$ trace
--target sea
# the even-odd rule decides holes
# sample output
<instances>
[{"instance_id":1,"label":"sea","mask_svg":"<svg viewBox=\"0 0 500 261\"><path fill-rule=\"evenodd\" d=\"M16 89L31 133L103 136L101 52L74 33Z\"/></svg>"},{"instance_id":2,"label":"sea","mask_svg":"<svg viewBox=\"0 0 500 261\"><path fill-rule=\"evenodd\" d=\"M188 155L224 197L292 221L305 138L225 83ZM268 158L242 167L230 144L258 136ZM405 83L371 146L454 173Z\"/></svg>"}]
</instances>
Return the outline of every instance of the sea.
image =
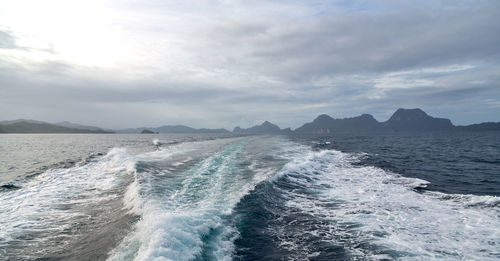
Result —
<instances>
[{"instance_id":1,"label":"sea","mask_svg":"<svg viewBox=\"0 0 500 261\"><path fill-rule=\"evenodd\" d=\"M429 133L400 133L373 135L338 134L329 136L307 135L257 135L241 136L226 134L0 134L0 260L280 260L500 260L500 132L433 132Z\"/></svg>"}]
</instances>

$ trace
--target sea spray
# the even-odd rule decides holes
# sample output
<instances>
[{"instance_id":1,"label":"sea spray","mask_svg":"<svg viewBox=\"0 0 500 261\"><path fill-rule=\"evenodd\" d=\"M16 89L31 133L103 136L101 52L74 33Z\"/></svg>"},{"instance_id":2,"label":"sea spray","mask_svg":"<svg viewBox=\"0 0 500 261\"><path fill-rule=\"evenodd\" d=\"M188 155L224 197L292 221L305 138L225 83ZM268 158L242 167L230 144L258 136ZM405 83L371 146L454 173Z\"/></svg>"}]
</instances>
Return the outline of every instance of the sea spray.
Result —
<instances>
[{"instance_id":1,"label":"sea spray","mask_svg":"<svg viewBox=\"0 0 500 261\"><path fill-rule=\"evenodd\" d=\"M132 231L112 253L109 260L149 260L159 258L163 258L167 260L191 260L197 258L207 260L231 260L234 252L234 242L239 234L233 222L233 209L240 199L254 189L256 185L273 175L284 162L285 159L276 159L265 164L271 157L283 156L290 147L284 140L272 138L267 143L267 150L256 153L254 143L258 143L255 138L246 138L227 145L190 168L181 174L174 175L160 179L156 179L156 175L138 170L137 179L129 187L125 201L134 202L133 206L129 208L135 212L141 214L141 218Z\"/></svg>"},{"instance_id":2,"label":"sea spray","mask_svg":"<svg viewBox=\"0 0 500 261\"><path fill-rule=\"evenodd\" d=\"M317 152L310 152L303 158L287 164L272 181L285 198L286 210L285 216L308 215L311 222L302 228L309 236L295 234L288 225L271 227L272 234L282 241L280 245L298 256L320 258L326 253L317 247L305 248L304 241L330 242L351 251L351 258L411 258L417 256L431 258L493 260L500 258L500 252L497 247L500 243L498 198L489 196L459 195L448 195L437 192L418 193L414 188L423 187L429 182L420 179L403 177L374 167L353 166L361 155L344 153L332 150L325 150ZM303 253L294 253L298 249L302 249Z\"/></svg>"},{"instance_id":3,"label":"sea spray","mask_svg":"<svg viewBox=\"0 0 500 261\"><path fill-rule=\"evenodd\" d=\"M85 160L70 169L51 169L26 181L20 189L8 191L0 196L0 249L7 255L21 255L28 259L34 256L42 257L48 253L63 249L77 238L83 231L76 228L84 226L88 222L96 218L88 213L87 209L98 204L104 205L113 200L118 196L117 192L122 181L135 172L135 164L124 148L113 148L106 155ZM17 253L22 249L12 247L11 243L17 246L26 246L27 250Z\"/></svg>"}]
</instances>

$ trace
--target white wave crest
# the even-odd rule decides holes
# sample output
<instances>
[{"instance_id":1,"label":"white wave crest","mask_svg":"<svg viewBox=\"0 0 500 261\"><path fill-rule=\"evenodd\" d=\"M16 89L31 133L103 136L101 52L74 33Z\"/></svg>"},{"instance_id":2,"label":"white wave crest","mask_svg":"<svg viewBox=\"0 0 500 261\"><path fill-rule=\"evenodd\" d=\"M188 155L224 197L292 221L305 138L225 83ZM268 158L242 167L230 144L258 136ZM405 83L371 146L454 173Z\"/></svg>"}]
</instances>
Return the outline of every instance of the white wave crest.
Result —
<instances>
[{"instance_id":1,"label":"white wave crest","mask_svg":"<svg viewBox=\"0 0 500 261\"><path fill-rule=\"evenodd\" d=\"M133 174L136 166L123 148L113 148L106 155L67 169L51 169L27 181L20 189L4 192L0 198L0 244L8 244L18 236L36 231L44 235L35 241L26 241L30 246L34 244L40 246L38 251L44 251L44 247L55 242L59 245L68 243L68 241L58 242L62 240L54 241L54 237L61 236L54 231L63 231L70 228L76 218L85 218L86 214L81 211L85 205L92 204L116 198L118 194L109 192L117 187L122 177Z\"/></svg>"},{"instance_id":2,"label":"white wave crest","mask_svg":"<svg viewBox=\"0 0 500 261\"><path fill-rule=\"evenodd\" d=\"M296 191L282 190L289 199L287 206L291 209L296 209L325 221L321 227L312 228L311 234L315 232L325 235L324 240L342 244L356 254L372 259L387 258L387 252L392 252L394 257L405 259L433 259L437 258L452 259L493 260L500 258L500 224L499 197L467 195L448 195L436 192L417 193L413 188L425 186L428 182L420 179L403 177L394 173L390 173L375 167L353 166L358 156L331 150L316 152L309 152L307 156L287 164L278 176L304 188L315 197ZM361 250L353 241L375 245L386 251ZM294 246L293 239L287 238L288 242L282 244Z\"/></svg>"},{"instance_id":3,"label":"white wave crest","mask_svg":"<svg viewBox=\"0 0 500 261\"><path fill-rule=\"evenodd\" d=\"M156 175L149 173L143 173L136 175L136 181L131 184L126 194L125 202L129 201L129 208L136 213L140 213L141 218L135 226L133 231L111 253L109 260L189 260L196 259L231 260L234 249L234 241L239 235L237 229L225 218L231 215L235 205L259 183L276 173L277 167L256 167L252 158L244 152L251 138L237 140L218 149L183 173L167 178L158 179ZM209 142L194 144L207 150L211 143L221 141L209 141ZM247 167L241 167L241 162L251 162ZM203 249L210 249L204 254ZM282 145L275 147L281 149Z\"/></svg>"}]
</instances>

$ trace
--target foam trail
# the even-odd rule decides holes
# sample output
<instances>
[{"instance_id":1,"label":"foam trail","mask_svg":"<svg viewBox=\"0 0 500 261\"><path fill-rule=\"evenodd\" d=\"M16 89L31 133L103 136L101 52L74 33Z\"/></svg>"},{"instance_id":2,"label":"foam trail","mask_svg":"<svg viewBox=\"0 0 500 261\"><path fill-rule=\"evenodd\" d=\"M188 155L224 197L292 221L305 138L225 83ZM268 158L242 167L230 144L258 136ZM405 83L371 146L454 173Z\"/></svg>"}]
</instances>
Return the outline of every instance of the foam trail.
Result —
<instances>
[{"instance_id":1,"label":"foam trail","mask_svg":"<svg viewBox=\"0 0 500 261\"><path fill-rule=\"evenodd\" d=\"M316 223L314 227L303 228L312 235L321 235L321 241L341 245L350 250L354 258L383 259L389 258L412 259L434 259L438 258L451 259L496 260L500 257L500 219L499 198L490 196L458 195L448 195L436 192L418 193L413 188L424 186L427 182L419 179L407 178L373 167L361 167L352 165L360 156L331 150L316 152L310 152L308 156L287 164L273 183L286 183L294 186L293 191L282 186L281 191L289 199L286 203L290 213L301 212L323 221ZM293 235L286 235L286 229L275 228L274 232L282 241L282 247L291 249L301 245Z\"/></svg>"},{"instance_id":2,"label":"foam trail","mask_svg":"<svg viewBox=\"0 0 500 261\"><path fill-rule=\"evenodd\" d=\"M54 168L21 182L14 187L2 187L0 202L0 258L34 260L39 258L56 259L73 259L77 257L84 259L102 259L124 233L133 216L126 213L121 204L123 197L127 198L128 210L133 213L142 213L141 197L132 193L140 191L133 186L140 187L139 181L131 182L137 174L138 167L156 162L166 162L165 168L158 172L157 176L168 175L179 157L183 160L176 166L181 169L183 164L187 165L192 158L182 156L183 152L198 158L211 151L203 147L209 144L211 149L215 149L236 139L219 139L208 142L186 142L149 152L132 147L128 150L124 148L113 148L105 155L93 155L70 168L60 169Z\"/></svg>"},{"instance_id":3,"label":"foam trail","mask_svg":"<svg viewBox=\"0 0 500 261\"><path fill-rule=\"evenodd\" d=\"M163 183L158 183L154 176L144 172L129 188L127 200L135 201L134 210L142 215L141 219L136 225L135 229L112 254L109 260L188 260L200 255L203 247L203 238L215 234L223 241L231 237L229 230L225 226L222 216L230 213L233 206L239 199L238 195L249 189L244 184L236 190L233 185L240 183L238 173L232 172L236 159L241 151L243 144L238 143L230 145L223 150L197 164L182 176L177 178L163 179ZM231 249L224 244L220 244L216 250L222 257L227 256Z\"/></svg>"},{"instance_id":4,"label":"foam trail","mask_svg":"<svg viewBox=\"0 0 500 261\"><path fill-rule=\"evenodd\" d=\"M236 204L260 182L266 179L275 172L277 168L267 167L254 168L256 163L247 153L248 145L254 140L247 138L229 144L201 161L182 173L168 177L158 178L154 173L138 171L135 182L130 185L125 200L132 211L141 215L140 221L136 224L134 229L111 254L109 260L190 260L194 259L211 260L231 260L234 249L234 241L239 235L230 218Z\"/></svg>"},{"instance_id":5,"label":"foam trail","mask_svg":"<svg viewBox=\"0 0 500 261\"><path fill-rule=\"evenodd\" d=\"M77 236L66 235L63 231L72 231L72 226L77 220L88 219L87 214L83 211L85 206L111 200L117 197L117 193L110 193L120 184L121 178L133 174L135 170L134 163L127 154L125 149L113 148L103 157L83 162L72 168L66 169L55 169L49 170L27 181L21 188L3 193L0 199L0 252L18 251L12 245L25 245L30 249L24 258L29 259L33 257L29 255L40 256L54 248L62 248ZM34 237L37 240L29 240ZM30 255L29 251L35 251Z\"/></svg>"}]
</instances>

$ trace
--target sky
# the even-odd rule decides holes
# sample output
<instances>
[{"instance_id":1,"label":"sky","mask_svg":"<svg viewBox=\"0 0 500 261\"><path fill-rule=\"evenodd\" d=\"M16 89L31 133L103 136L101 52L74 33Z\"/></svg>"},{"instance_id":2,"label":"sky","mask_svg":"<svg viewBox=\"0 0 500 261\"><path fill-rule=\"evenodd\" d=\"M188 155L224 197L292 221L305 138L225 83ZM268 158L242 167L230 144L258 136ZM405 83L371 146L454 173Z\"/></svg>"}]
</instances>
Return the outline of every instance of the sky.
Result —
<instances>
[{"instance_id":1,"label":"sky","mask_svg":"<svg viewBox=\"0 0 500 261\"><path fill-rule=\"evenodd\" d=\"M282 127L296 128L325 112L335 118L353 117L365 113L372 114L378 121L386 121L397 108L421 108L432 116L448 118L457 125L500 120L500 1L426 0L371 1L225 0L214 1L188 0L0 0L0 120L31 119L53 122L68 121L108 128L119 128L184 124L193 127L223 128L231 129L235 126L248 127L268 120Z\"/></svg>"}]
</instances>

